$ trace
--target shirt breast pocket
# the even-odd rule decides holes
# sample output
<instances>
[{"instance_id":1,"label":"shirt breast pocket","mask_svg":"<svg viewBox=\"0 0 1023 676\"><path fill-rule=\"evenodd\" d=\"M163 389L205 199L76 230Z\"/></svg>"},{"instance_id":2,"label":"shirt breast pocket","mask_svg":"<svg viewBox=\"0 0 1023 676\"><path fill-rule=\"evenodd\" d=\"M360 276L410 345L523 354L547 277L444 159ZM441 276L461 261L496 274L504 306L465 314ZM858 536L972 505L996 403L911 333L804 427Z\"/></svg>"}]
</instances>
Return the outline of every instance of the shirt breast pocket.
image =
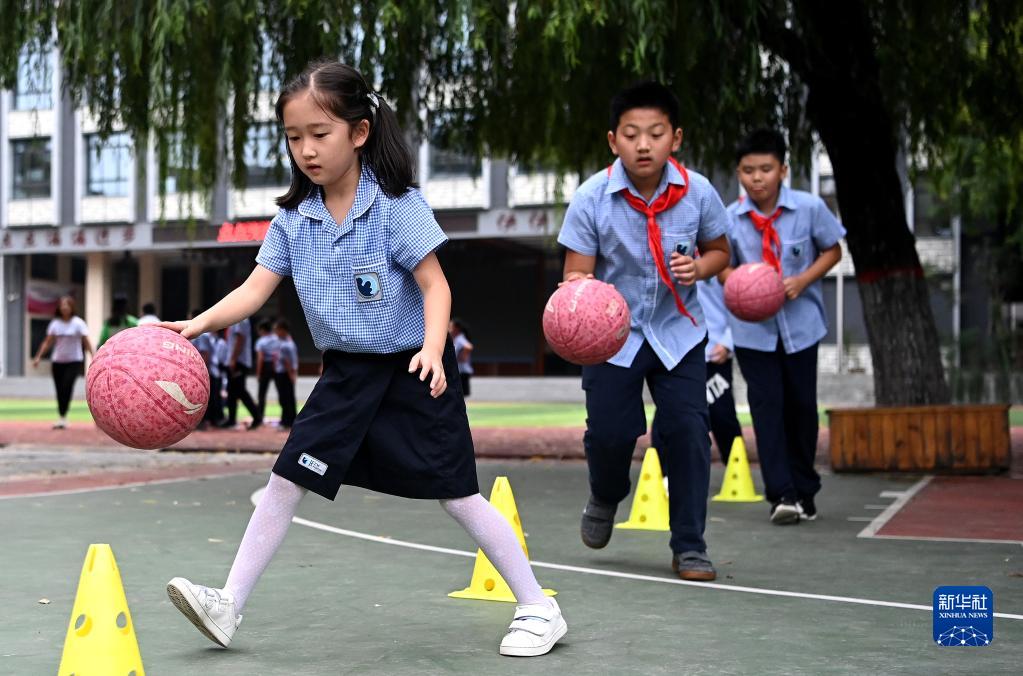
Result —
<instances>
[{"instance_id":1,"label":"shirt breast pocket","mask_svg":"<svg viewBox=\"0 0 1023 676\"><path fill-rule=\"evenodd\" d=\"M662 232L662 245L666 259L666 263L670 264L670 260L673 253L677 253L683 256L696 257L696 233L692 230L674 230Z\"/></svg>"},{"instance_id":2,"label":"shirt breast pocket","mask_svg":"<svg viewBox=\"0 0 1023 676\"><path fill-rule=\"evenodd\" d=\"M812 261L812 244L808 236L807 238L784 242L783 247L782 260L783 272L788 276L801 273L807 269Z\"/></svg>"},{"instance_id":3,"label":"shirt breast pocket","mask_svg":"<svg viewBox=\"0 0 1023 676\"><path fill-rule=\"evenodd\" d=\"M389 292L386 261L378 260L367 262L356 262L352 264L350 282L355 306L358 311L365 314L376 314L385 307Z\"/></svg>"}]
</instances>

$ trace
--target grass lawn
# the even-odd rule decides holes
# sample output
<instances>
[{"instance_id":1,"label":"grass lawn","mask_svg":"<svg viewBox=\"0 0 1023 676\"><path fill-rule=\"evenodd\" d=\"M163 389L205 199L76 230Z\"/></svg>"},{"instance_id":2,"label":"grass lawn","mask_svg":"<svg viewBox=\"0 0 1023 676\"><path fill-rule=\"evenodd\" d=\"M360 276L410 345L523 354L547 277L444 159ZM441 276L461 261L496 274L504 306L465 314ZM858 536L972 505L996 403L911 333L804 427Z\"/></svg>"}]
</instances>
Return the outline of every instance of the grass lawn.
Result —
<instances>
[{"instance_id":1,"label":"grass lawn","mask_svg":"<svg viewBox=\"0 0 1023 676\"><path fill-rule=\"evenodd\" d=\"M478 402L470 400L467 404L470 424L477 427L581 427L585 425L585 408L582 404L564 403L494 402ZM54 401L41 399L2 399L0 403L0 421L54 421L56 417L56 405ZM91 421L91 416L85 401L73 401L68 416L71 422ZM1010 411L1010 425L1023 427L1023 406L1014 406ZM268 418L280 418L280 407L275 403L268 403L266 414ZM739 412L739 420L744 425L751 424L750 414ZM827 426L827 417L822 408L820 415L821 426ZM654 406L646 406L648 422L652 417ZM244 407L240 407L242 417L246 415Z\"/></svg>"}]
</instances>

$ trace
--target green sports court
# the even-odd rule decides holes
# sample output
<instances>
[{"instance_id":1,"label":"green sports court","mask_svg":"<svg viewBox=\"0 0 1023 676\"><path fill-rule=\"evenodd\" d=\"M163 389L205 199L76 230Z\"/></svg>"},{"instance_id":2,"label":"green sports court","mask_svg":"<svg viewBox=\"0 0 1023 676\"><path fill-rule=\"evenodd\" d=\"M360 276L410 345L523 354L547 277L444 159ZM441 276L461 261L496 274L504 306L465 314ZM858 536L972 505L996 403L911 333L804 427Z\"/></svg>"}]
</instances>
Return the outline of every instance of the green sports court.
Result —
<instances>
[{"instance_id":1,"label":"green sports court","mask_svg":"<svg viewBox=\"0 0 1023 676\"><path fill-rule=\"evenodd\" d=\"M0 500L5 584L0 589L0 673L52 674L58 665L84 556L90 543L110 543L117 559L145 668L150 674L388 674L499 673L632 674L1014 673L1018 668L1023 628L1023 528L1013 502L1002 503L1006 513L990 515L994 537L984 537L983 526L965 534L951 522L942 536L915 536L912 505L949 479L913 476L825 475L818 520L783 529L769 524L766 505L711 502L706 539L720 575L715 583L686 583L671 574L666 532L616 531L607 549L593 552L579 542L578 517L587 494L586 466L578 462L479 462L479 477L486 496L496 476L509 477L539 582L556 590L570 630L550 655L530 661L499 656L496 649L513 610L510 603L448 599L447 593L467 586L475 560L470 540L434 502L399 499L345 487L335 503L307 495L282 548L255 589L231 649L221 650L195 631L168 601L163 585L175 575L219 586L227 571L272 458L253 455L244 466L154 482L7 496ZM985 585L994 592L994 640L988 647L956 650L936 646L931 636L932 594L939 585ZM711 485L720 486L723 468L715 464ZM629 506L623 503L618 516L625 520Z\"/></svg>"}]
</instances>

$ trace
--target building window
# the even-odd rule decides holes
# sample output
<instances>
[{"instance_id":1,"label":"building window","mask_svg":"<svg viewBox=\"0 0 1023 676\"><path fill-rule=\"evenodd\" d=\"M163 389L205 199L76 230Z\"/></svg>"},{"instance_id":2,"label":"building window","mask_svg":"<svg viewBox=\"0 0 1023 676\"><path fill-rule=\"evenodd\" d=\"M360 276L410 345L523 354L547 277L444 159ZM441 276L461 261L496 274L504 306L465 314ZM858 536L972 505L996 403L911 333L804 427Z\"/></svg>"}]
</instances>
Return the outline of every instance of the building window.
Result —
<instances>
[{"instance_id":1,"label":"building window","mask_svg":"<svg viewBox=\"0 0 1023 676\"><path fill-rule=\"evenodd\" d=\"M480 158L457 149L457 144L451 137L451 130L458 126L450 123L452 116L441 113L432 115L431 119L428 152L429 174L430 178L463 177L469 177L478 178L481 174L481 163Z\"/></svg>"},{"instance_id":2,"label":"building window","mask_svg":"<svg viewBox=\"0 0 1023 676\"><path fill-rule=\"evenodd\" d=\"M86 135L86 195L91 196L124 197L128 195L132 165L130 136L124 132L113 134L104 140L97 134Z\"/></svg>"},{"instance_id":3,"label":"building window","mask_svg":"<svg viewBox=\"0 0 1023 676\"><path fill-rule=\"evenodd\" d=\"M52 105L52 72L49 52L25 50L19 58L14 94L13 109L18 110L50 109Z\"/></svg>"},{"instance_id":4,"label":"building window","mask_svg":"<svg viewBox=\"0 0 1023 676\"><path fill-rule=\"evenodd\" d=\"M248 130L244 153L244 161L246 168L247 186L253 188L287 185L289 181L289 172L285 170L286 151L283 138L276 123L272 122L253 123Z\"/></svg>"},{"instance_id":5,"label":"building window","mask_svg":"<svg viewBox=\"0 0 1023 676\"><path fill-rule=\"evenodd\" d=\"M45 198L51 195L51 144L49 138L18 139L11 142L12 152L12 199Z\"/></svg>"},{"instance_id":6,"label":"building window","mask_svg":"<svg viewBox=\"0 0 1023 676\"><path fill-rule=\"evenodd\" d=\"M185 163L183 144L180 134L176 134L167 140L167 163L164 187L167 194L183 192L188 186L197 187L197 178L195 174L198 163L198 150L193 147L191 164ZM186 180L192 178L191 184Z\"/></svg>"}]
</instances>

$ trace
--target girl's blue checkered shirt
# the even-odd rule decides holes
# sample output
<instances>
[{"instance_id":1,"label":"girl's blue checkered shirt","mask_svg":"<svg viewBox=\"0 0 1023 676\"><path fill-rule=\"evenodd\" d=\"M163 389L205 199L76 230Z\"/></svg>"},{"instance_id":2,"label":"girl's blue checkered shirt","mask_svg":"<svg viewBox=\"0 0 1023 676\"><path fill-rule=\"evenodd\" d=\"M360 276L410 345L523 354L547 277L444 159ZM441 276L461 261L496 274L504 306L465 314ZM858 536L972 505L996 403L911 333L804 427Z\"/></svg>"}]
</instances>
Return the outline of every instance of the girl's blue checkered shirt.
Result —
<instances>
[{"instance_id":1,"label":"girl's blue checkered shirt","mask_svg":"<svg viewBox=\"0 0 1023 676\"><path fill-rule=\"evenodd\" d=\"M424 340L423 296L411 272L424 258L448 240L419 190L411 189L395 199L384 194L370 168L363 166L352 207L339 225L327 210L320 190L315 190L295 209L281 209L271 223L255 261L275 274L292 277L317 349L383 354L421 348Z\"/></svg>"}]
</instances>

